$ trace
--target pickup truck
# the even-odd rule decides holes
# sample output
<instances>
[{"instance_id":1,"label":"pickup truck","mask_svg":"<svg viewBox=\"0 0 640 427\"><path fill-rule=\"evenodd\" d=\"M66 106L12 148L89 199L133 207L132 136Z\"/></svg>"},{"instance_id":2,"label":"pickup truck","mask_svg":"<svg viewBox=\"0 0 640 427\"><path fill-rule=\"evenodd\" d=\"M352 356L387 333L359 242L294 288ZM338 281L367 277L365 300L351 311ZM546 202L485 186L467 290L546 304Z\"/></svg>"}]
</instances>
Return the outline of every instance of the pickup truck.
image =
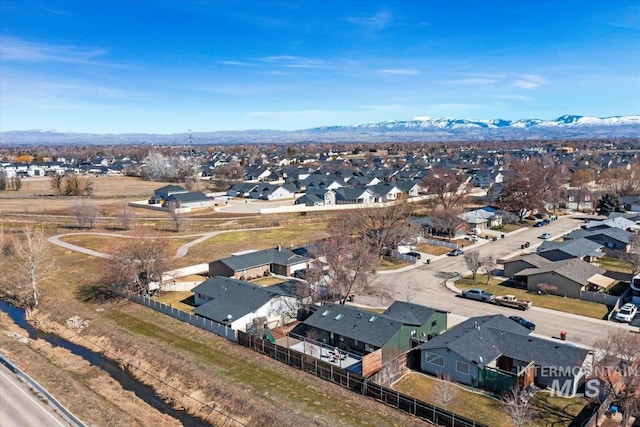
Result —
<instances>
[{"instance_id":1,"label":"pickup truck","mask_svg":"<svg viewBox=\"0 0 640 427\"><path fill-rule=\"evenodd\" d=\"M493 294L485 292L485 291L479 288L474 288L472 289L463 290L461 294L462 297L470 299L473 299L484 302L494 303L495 298Z\"/></svg>"},{"instance_id":2,"label":"pickup truck","mask_svg":"<svg viewBox=\"0 0 640 427\"><path fill-rule=\"evenodd\" d=\"M518 300L515 295L505 295L503 296L499 296L495 297L495 303L498 305L519 309L524 311L532 307L532 301Z\"/></svg>"}]
</instances>

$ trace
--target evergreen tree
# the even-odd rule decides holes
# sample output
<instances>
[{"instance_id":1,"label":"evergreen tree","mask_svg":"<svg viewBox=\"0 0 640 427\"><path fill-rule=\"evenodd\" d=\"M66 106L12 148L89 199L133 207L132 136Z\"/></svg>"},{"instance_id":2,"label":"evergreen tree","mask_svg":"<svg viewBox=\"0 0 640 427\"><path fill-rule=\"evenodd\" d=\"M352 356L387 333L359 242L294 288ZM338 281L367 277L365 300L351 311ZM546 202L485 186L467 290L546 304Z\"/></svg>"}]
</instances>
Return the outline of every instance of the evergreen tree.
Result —
<instances>
[{"instance_id":1,"label":"evergreen tree","mask_svg":"<svg viewBox=\"0 0 640 427\"><path fill-rule=\"evenodd\" d=\"M606 193L598 200L596 208L596 212L602 215L608 216L611 212L624 212L622 204L619 198L616 194Z\"/></svg>"}]
</instances>

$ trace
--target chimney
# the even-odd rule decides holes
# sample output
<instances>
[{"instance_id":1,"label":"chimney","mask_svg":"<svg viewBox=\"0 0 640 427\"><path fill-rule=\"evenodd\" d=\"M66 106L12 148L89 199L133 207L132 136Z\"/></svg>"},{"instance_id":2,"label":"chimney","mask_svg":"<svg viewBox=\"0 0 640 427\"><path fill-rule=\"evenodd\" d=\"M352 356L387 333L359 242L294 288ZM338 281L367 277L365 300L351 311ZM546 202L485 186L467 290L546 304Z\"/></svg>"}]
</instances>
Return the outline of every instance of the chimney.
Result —
<instances>
[{"instance_id":1,"label":"chimney","mask_svg":"<svg viewBox=\"0 0 640 427\"><path fill-rule=\"evenodd\" d=\"M277 245L277 249L278 251L282 251L282 246L281 245Z\"/></svg>"}]
</instances>

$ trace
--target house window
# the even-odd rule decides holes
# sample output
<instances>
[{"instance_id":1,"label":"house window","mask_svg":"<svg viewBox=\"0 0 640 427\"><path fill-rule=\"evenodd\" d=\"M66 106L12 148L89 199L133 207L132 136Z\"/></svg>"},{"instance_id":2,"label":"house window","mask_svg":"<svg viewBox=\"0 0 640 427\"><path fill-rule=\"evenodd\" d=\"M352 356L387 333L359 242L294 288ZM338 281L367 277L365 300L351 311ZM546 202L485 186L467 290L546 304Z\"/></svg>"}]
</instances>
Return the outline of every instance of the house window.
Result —
<instances>
[{"instance_id":1,"label":"house window","mask_svg":"<svg viewBox=\"0 0 640 427\"><path fill-rule=\"evenodd\" d=\"M456 363L456 371L459 373L467 375L469 374L469 364L464 362L458 361Z\"/></svg>"},{"instance_id":2,"label":"house window","mask_svg":"<svg viewBox=\"0 0 640 427\"><path fill-rule=\"evenodd\" d=\"M354 345L357 346L359 345L359 341L354 339L353 342Z\"/></svg>"},{"instance_id":3,"label":"house window","mask_svg":"<svg viewBox=\"0 0 640 427\"><path fill-rule=\"evenodd\" d=\"M368 352L373 352L374 350L375 349L371 346L367 344L365 344L365 351Z\"/></svg>"},{"instance_id":4,"label":"house window","mask_svg":"<svg viewBox=\"0 0 640 427\"><path fill-rule=\"evenodd\" d=\"M584 201L590 201L590 195L587 195L584 197Z\"/></svg>"},{"instance_id":5,"label":"house window","mask_svg":"<svg viewBox=\"0 0 640 427\"><path fill-rule=\"evenodd\" d=\"M431 328L432 328L436 327L437 323L437 321L435 320L431 322Z\"/></svg>"},{"instance_id":6,"label":"house window","mask_svg":"<svg viewBox=\"0 0 640 427\"><path fill-rule=\"evenodd\" d=\"M343 336L339 336L339 340L342 341L344 341L344 337Z\"/></svg>"},{"instance_id":7,"label":"house window","mask_svg":"<svg viewBox=\"0 0 640 427\"><path fill-rule=\"evenodd\" d=\"M439 355L434 353L426 352L426 362L440 367L444 367L444 363L445 361L444 356Z\"/></svg>"}]
</instances>

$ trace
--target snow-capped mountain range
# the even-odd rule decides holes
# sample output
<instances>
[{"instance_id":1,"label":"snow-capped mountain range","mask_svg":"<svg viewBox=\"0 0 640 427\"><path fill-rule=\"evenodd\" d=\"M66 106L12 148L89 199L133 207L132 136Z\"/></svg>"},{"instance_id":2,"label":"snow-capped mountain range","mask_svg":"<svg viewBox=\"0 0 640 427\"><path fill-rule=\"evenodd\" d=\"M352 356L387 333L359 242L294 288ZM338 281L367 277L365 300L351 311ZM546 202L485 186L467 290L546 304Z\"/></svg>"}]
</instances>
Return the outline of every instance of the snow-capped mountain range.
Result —
<instances>
[{"instance_id":1,"label":"snow-capped mountain range","mask_svg":"<svg viewBox=\"0 0 640 427\"><path fill-rule=\"evenodd\" d=\"M293 131L259 130L203 132L193 132L194 143L201 144L341 142L435 142L458 141L564 139L595 138L640 138L640 115L626 116L617 116L602 118L572 115L565 115L553 120L529 119L524 120L431 118L419 117L406 121L387 121L379 123L342 126L329 126ZM14 131L0 132L0 143L5 145L82 143L87 144L188 144L188 138L185 133L177 134L94 134L38 130L34 131Z\"/></svg>"}]
</instances>

